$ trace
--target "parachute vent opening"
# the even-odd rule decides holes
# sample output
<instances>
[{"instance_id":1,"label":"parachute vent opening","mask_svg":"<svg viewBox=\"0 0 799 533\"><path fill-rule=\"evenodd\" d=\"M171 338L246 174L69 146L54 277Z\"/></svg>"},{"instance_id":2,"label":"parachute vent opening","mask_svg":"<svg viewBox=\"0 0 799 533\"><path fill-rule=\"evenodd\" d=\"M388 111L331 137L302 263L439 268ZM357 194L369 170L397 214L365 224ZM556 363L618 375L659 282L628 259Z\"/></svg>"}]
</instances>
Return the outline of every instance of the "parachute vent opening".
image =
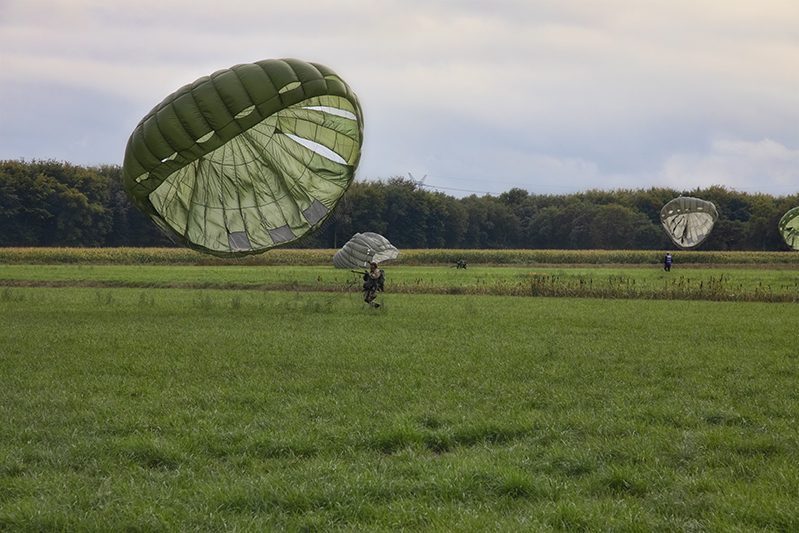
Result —
<instances>
[{"instance_id":1,"label":"parachute vent opening","mask_svg":"<svg viewBox=\"0 0 799 533\"><path fill-rule=\"evenodd\" d=\"M214 133L215 132L211 131L197 139L196 140L197 143L201 143L206 141L212 137Z\"/></svg>"},{"instance_id":2,"label":"parachute vent opening","mask_svg":"<svg viewBox=\"0 0 799 533\"><path fill-rule=\"evenodd\" d=\"M346 160L334 151L319 143L293 134L283 133L288 137L317 154L336 163L344 165L347 164Z\"/></svg>"},{"instance_id":3,"label":"parachute vent opening","mask_svg":"<svg viewBox=\"0 0 799 533\"><path fill-rule=\"evenodd\" d=\"M334 107L326 106L308 106L303 109L319 111L330 114L345 118L352 120L357 120L356 115L350 111Z\"/></svg>"},{"instance_id":4,"label":"parachute vent opening","mask_svg":"<svg viewBox=\"0 0 799 533\"><path fill-rule=\"evenodd\" d=\"M245 117L252 113L256 107L253 105L250 106L244 109L235 115L234 119L240 119Z\"/></svg>"},{"instance_id":5,"label":"parachute vent opening","mask_svg":"<svg viewBox=\"0 0 799 533\"><path fill-rule=\"evenodd\" d=\"M170 156L160 159L161 163L164 163L168 161L174 160L177 156L178 155L177 152L173 152Z\"/></svg>"},{"instance_id":6,"label":"parachute vent opening","mask_svg":"<svg viewBox=\"0 0 799 533\"><path fill-rule=\"evenodd\" d=\"M134 179L135 183L140 183L150 178L150 173L149 172L145 172Z\"/></svg>"},{"instance_id":7,"label":"parachute vent opening","mask_svg":"<svg viewBox=\"0 0 799 533\"><path fill-rule=\"evenodd\" d=\"M299 87L301 86L301 82L297 81L289 83L280 89L278 90L279 94L282 94Z\"/></svg>"}]
</instances>

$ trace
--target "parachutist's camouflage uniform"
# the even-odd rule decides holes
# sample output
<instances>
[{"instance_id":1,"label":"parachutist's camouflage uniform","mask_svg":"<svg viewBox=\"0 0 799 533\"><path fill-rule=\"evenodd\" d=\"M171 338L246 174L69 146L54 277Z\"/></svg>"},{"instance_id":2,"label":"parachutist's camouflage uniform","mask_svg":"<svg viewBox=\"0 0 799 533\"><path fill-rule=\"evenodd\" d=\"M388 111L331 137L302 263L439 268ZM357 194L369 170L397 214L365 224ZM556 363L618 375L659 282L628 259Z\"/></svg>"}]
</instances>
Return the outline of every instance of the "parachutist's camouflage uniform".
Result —
<instances>
[{"instance_id":1,"label":"parachutist's camouflage uniform","mask_svg":"<svg viewBox=\"0 0 799 533\"><path fill-rule=\"evenodd\" d=\"M376 267L363 275L364 282L363 286L364 292L364 301L374 307L380 307L375 301L377 291L383 291L384 287L384 272Z\"/></svg>"}]
</instances>

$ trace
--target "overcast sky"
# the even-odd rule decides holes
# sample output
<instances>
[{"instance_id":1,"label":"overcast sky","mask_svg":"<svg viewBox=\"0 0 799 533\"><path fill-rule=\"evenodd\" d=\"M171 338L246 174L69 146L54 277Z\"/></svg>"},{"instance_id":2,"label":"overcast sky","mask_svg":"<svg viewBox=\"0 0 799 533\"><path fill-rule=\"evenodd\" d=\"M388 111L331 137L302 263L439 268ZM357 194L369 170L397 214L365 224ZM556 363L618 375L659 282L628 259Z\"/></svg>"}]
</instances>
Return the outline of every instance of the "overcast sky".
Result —
<instances>
[{"instance_id":1,"label":"overcast sky","mask_svg":"<svg viewBox=\"0 0 799 533\"><path fill-rule=\"evenodd\" d=\"M784 195L799 192L799 0L308 0L304 2L235 0L0 0L0 159L56 159L84 165L121 164L128 136L141 118L172 91L216 70L261 59L291 57L328 65L349 83L360 99L365 113L364 147L357 180L372 180L412 174L451 195L497 194L517 186L533 193L556 194L585 190L667 186L685 190L717 184L742 191Z\"/></svg>"}]
</instances>

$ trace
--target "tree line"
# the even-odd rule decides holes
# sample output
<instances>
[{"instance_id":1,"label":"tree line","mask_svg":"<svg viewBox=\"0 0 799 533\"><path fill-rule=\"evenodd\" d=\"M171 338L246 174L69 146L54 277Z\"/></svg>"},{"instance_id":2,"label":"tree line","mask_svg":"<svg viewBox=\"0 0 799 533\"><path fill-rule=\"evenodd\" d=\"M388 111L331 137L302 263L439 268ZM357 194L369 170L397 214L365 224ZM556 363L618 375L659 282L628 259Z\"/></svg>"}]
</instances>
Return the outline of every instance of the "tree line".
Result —
<instances>
[{"instance_id":1,"label":"tree line","mask_svg":"<svg viewBox=\"0 0 799 533\"><path fill-rule=\"evenodd\" d=\"M787 210L799 204L799 194L779 197L735 191L720 186L684 191L667 188L627 190L591 190L574 194L540 195L516 188L496 196L489 195L458 198L422 187L398 176L385 181L353 182L332 215L318 231L292 246L314 248L340 248L355 232L374 231L382 234L400 248L454 248L477 249L525 248L544 249L674 249L660 224L659 213L664 204L681 194L713 201L720 216L709 238L699 248L707 250L787 250L777 229L778 221ZM58 161L1 161L0 166L0 246L80 246L84 247L125 246L171 246L171 242L131 204L123 189L121 166L80 166Z\"/></svg>"}]
</instances>

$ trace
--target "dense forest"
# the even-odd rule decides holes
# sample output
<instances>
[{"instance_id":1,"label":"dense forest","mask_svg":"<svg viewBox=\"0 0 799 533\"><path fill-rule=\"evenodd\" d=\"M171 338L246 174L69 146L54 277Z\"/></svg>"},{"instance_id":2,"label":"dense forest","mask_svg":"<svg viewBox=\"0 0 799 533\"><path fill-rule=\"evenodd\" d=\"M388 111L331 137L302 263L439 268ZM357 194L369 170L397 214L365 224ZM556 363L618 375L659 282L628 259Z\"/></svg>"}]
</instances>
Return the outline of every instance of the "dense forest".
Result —
<instances>
[{"instance_id":1,"label":"dense forest","mask_svg":"<svg viewBox=\"0 0 799 533\"><path fill-rule=\"evenodd\" d=\"M659 224L659 211L664 204L680 194L699 197L713 202L721 215L711 235L699 248L707 250L787 250L777 230L778 219L789 209L799 204L799 193L785 197L737 192L720 186L685 191L663 188L606 191L596 190L564 195L538 195L516 188L501 194L456 198L424 188L399 177L384 181L354 182L322 229L293 246L316 248L338 248L356 232L371 231L380 232L400 248L469 248L600 249L669 249L674 247ZM88 247L121 246L171 246L171 242L129 202L121 184L121 167L112 165L88 167L53 161L0 161L0 246L79 246Z\"/></svg>"}]
</instances>

